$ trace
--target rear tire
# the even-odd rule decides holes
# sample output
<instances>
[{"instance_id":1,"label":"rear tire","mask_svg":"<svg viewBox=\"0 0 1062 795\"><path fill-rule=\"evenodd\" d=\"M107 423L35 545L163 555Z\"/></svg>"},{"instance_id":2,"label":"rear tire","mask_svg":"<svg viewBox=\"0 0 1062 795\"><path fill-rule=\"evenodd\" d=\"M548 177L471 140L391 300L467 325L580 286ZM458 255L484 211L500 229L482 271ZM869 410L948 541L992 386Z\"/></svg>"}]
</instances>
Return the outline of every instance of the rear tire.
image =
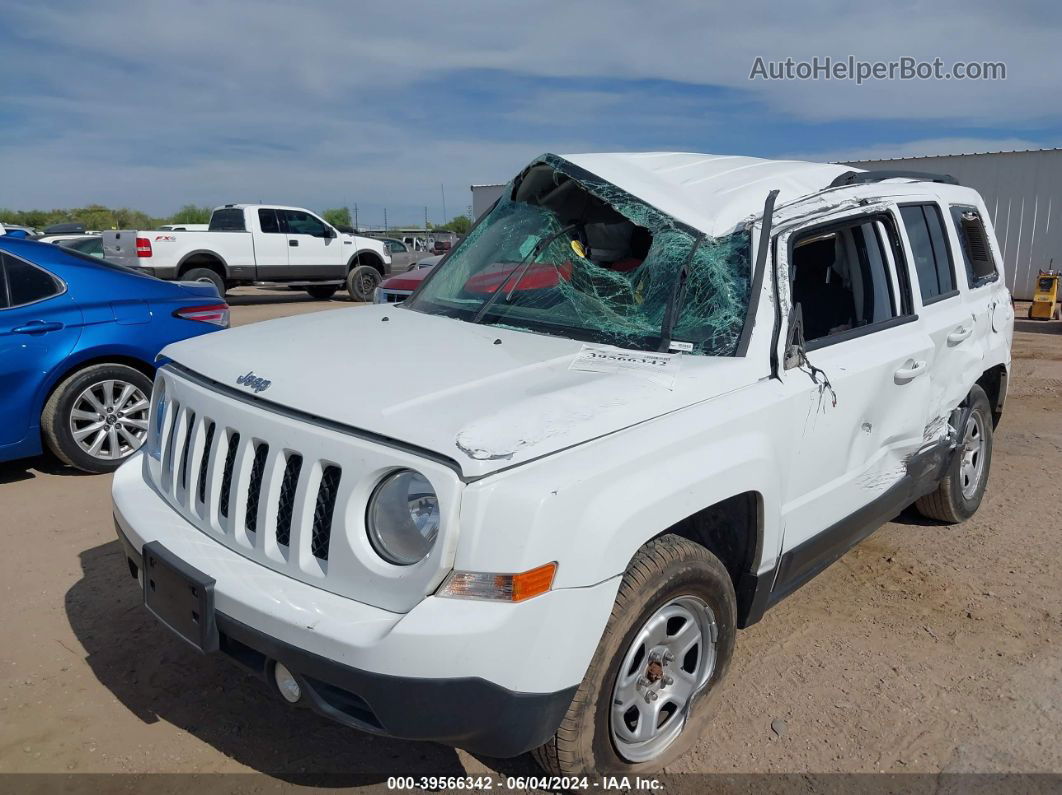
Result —
<instances>
[{"instance_id":1,"label":"rear tire","mask_svg":"<svg viewBox=\"0 0 1062 795\"><path fill-rule=\"evenodd\" d=\"M305 292L316 300L329 300L338 291L338 287L334 286L314 286L310 287L306 287Z\"/></svg>"},{"instance_id":2,"label":"rear tire","mask_svg":"<svg viewBox=\"0 0 1062 795\"><path fill-rule=\"evenodd\" d=\"M975 385L967 397L966 404L971 410L970 416L964 428L960 429L960 441L947 472L935 491L918 499L915 504L917 510L925 517L952 524L966 521L977 511L987 486L990 468L993 444L993 420L991 408L986 394L980 386Z\"/></svg>"},{"instance_id":3,"label":"rear tire","mask_svg":"<svg viewBox=\"0 0 1062 795\"><path fill-rule=\"evenodd\" d=\"M713 714L710 705L732 657L736 632L736 598L732 582L723 564L703 546L669 533L645 544L635 555L624 574L612 613L588 670L553 738L531 753L541 768L553 775L640 775L655 772L685 752L696 741ZM642 743L635 738L644 726L651 738ZM668 661L667 648L678 651Z\"/></svg>"},{"instance_id":4,"label":"rear tire","mask_svg":"<svg viewBox=\"0 0 1062 795\"><path fill-rule=\"evenodd\" d=\"M218 292L218 296L224 298L226 291L226 287L223 277L216 272L208 268L192 268L186 272L181 276L181 280L188 281L194 281L214 284Z\"/></svg>"},{"instance_id":5,"label":"rear tire","mask_svg":"<svg viewBox=\"0 0 1062 795\"><path fill-rule=\"evenodd\" d=\"M348 275L346 281L347 290L352 300L362 302L372 302L374 298L374 292L381 280L379 272L373 267L366 265L360 265L353 268Z\"/></svg>"},{"instance_id":6,"label":"rear tire","mask_svg":"<svg viewBox=\"0 0 1062 795\"><path fill-rule=\"evenodd\" d=\"M53 392L46 403L41 416L41 428L47 446L62 462L81 470L93 473L111 472L142 446L147 434L148 405L153 383L143 372L123 364L97 364L85 368L67 377Z\"/></svg>"}]
</instances>

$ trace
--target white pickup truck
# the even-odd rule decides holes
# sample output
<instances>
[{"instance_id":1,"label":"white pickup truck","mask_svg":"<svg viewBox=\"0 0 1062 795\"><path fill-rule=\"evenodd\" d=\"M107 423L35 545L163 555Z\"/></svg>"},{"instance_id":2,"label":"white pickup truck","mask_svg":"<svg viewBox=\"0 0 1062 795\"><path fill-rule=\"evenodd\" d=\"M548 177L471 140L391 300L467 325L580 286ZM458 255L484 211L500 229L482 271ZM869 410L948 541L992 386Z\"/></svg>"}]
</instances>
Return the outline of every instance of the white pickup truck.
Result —
<instances>
[{"instance_id":1,"label":"white pickup truck","mask_svg":"<svg viewBox=\"0 0 1062 795\"><path fill-rule=\"evenodd\" d=\"M104 258L136 268L162 279L211 282L222 296L229 287L260 282L283 283L304 289L314 298L328 299L344 284L354 301L371 301L378 282L390 273L391 259L382 241L341 232L308 210L292 207L250 204L230 204L214 209L207 231L152 230L114 230L103 233Z\"/></svg>"},{"instance_id":2,"label":"white pickup truck","mask_svg":"<svg viewBox=\"0 0 1062 795\"><path fill-rule=\"evenodd\" d=\"M639 774L666 766L704 733L714 713L742 708L740 687L722 687L738 634L909 505L931 521L957 524L974 515L988 486L994 432L1006 399L1014 315L988 210L977 192L941 175L850 170L844 166L681 153L540 156L511 182L495 205L404 302L274 320L170 345L156 377L146 446L113 476L114 518L147 608L192 646L227 654L262 677L279 697L371 733L445 742L493 757L533 750L543 768L556 775ZM839 577L830 584L837 601L876 598ZM893 534L882 545L941 530L928 525ZM320 340L358 340L340 355ZM809 639L800 635L776 654L792 654ZM808 693L808 710L825 710L818 693ZM911 593L911 622L926 610Z\"/></svg>"}]
</instances>

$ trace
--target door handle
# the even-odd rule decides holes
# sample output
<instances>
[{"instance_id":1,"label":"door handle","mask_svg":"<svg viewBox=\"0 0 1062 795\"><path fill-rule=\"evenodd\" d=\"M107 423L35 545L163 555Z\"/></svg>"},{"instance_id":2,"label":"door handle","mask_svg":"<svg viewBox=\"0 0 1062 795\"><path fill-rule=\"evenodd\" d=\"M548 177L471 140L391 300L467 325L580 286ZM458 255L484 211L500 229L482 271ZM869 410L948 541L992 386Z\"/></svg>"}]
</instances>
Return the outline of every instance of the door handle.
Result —
<instances>
[{"instance_id":1,"label":"door handle","mask_svg":"<svg viewBox=\"0 0 1062 795\"><path fill-rule=\"evenodd\" d=\"M289 240L288 242L290 247L296 247L300 244L298 240Z\"/></svg>"},{"instance_id":2,"label":"door handle","mask_svg":"<svg viewBox=\"0 0 1062 795\"><path fill-rule=\"evenodd\" d=\"M29 334L37 334L61 330L64 326L62 322L34 320L12 329L12 333Z\"/></svg>"},{"instance_id":3,"label":"door handle","mask_svg":"<svg viewBox=\"0 0 1062 795\"><path fill-rule=\"evenodd\" d=\"M968 338L973 332L973 323L959 326L948 335L947 341L952 344L957 344Z\"/></svg>"},{"instance_id":4,"label":"door handle","mask_svg":"<svg viewBox=\"0 0 1062 795\"><path fill-rule=\"evenodd\" d=\"M915 378L926 370L927 365L926 361L922 360L917 361L909 360L903 366L894 372L896 382L907 382Z\"/></svg>"}]
</instances>

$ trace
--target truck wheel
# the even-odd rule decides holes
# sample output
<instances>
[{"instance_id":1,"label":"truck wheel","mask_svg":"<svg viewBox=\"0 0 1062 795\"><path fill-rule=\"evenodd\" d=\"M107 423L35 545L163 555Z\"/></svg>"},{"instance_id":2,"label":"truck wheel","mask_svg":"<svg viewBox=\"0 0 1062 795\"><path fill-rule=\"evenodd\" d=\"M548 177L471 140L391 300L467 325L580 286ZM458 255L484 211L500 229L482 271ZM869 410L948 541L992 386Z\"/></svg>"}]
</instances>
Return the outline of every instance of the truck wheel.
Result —
<instances>
[{"instance_id":1,"label":"truck wheel","mask_svg":"<svg viewBox=\"0 0 1062 795\"><path fill-rule=\"evenodd\" d=\"M916 500L916 509L925 517L948 523L958 523L969 519L978 509L986 489L991 461L993 442L993 426L991 409L987 396L981 388L975 384L968 396L966 404L972 410L961 433L960 441L947 472L935 491Z\"/></svg>"},{"instance_id":2,"label":"truck wheel","mask_svg":"<svg viewBox=\"0 0 1062 795\"><path fill-rule=\"evenodd\" d=\"M351 298L355 301L364 302L373 302L374 292L381 279L379 272L369 265L361 265L352 269L346 278L346 286Z\"/></svg>"},{"instance_id":3,"label":"truck wheel","mask_svg":"<svg viewBox=\"0 0 1062 795\"><path fill-rule=\"evenodd\" d=\"M218 273L208 268L192 268L186 272L181 276L181 280L188 281L207 282L212 284L216 287L219 297L224 297L226 292L226 288L224 280Z\"/></svg>"},{"instance_id":4,"label":"truck wheel","mask_svg":"<svg viewBox=\"0 0 1062 795\"><path fill-rule=\"evenodd\" d=\"M637 775L654 772L682 754L696 740L712 715L710 705L730 662L736 635L736 598L731 580L722 562L702 546L670 533L646 543L634 556L623 577L612 613L588 670L553 739L531 753L542 768L553 775L581 775L602 774Z\"/></svg>"},{"instance_id":5,"label":"truck wheel","mask_svg":"<svg viewBox=\"0 0 1062 795\"><path fill-rule=\"evenodd\" d=\"M96 364L76 372L64 380L50 396L42 412L41 425L47 446L64 463L87 472L100 473L113 471L142 445L147 435L149 398L152 388L152 381L138 370L122 364Z\"/></svg>"},{"instance_id":6,"label":"truck wheel","mask_svg":"<svg viewBox=\"0 0 1062 795\"><path fill-rule=\"evenodd\" d=\"M305 288L306 293L316 300L329 300L337 291L339 287L333 286L313 286Z\"/></svg>"}]
</instances>

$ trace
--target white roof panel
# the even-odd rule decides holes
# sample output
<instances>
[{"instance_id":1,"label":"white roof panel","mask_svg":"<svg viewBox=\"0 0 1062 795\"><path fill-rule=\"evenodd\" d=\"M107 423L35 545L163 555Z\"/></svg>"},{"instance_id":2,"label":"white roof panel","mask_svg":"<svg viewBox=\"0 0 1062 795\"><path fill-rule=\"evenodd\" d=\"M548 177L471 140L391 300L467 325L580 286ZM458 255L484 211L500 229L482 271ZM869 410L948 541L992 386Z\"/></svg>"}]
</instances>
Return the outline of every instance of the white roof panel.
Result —
<instances>
[{"instance_id":1,"label":"white roof panel","mask_svg":"<svg viewBox=\"0 0 1062 795\"><path fill-rule=\"evenodd\" d=\"M689 153L651 152L647 153L590 153L558 156L612 183L674 217L712 236L727 234L745 220L760 214L768 193L775 188L781 192L776 203L782 204L822 190L836 177L854 169L850 166L736 156Z\"/></svg>"}]
</instances>

